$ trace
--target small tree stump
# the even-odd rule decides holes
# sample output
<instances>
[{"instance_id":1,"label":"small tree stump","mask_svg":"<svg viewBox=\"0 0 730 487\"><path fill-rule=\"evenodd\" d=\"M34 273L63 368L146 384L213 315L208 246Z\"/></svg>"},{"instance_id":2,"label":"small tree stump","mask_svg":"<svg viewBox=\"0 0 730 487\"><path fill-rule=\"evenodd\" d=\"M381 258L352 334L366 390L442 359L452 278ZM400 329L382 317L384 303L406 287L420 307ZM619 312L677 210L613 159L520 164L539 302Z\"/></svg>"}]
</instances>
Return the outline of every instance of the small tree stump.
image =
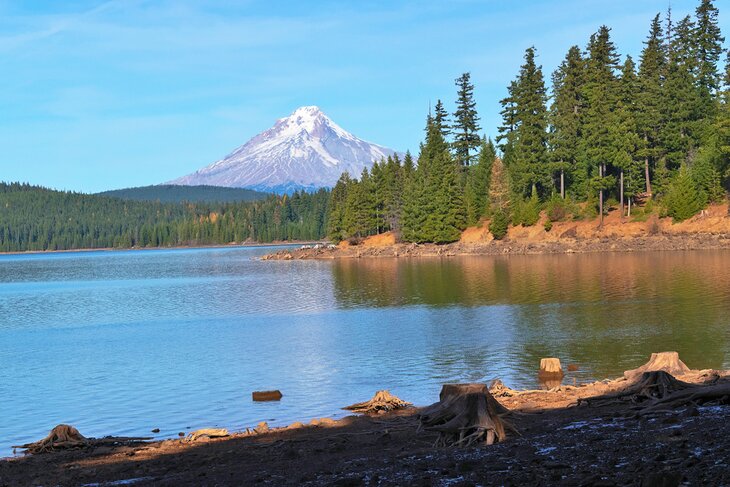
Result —
<instances>
[{"instance_id":1,"label":"small tree stump","mask_svg":"<svg viewBox=\"0 0 730 487\"><path fill-rule=\"evenodd\" d=\"M543 358L540 362L540 369L538 375L541 380L551 380L562 379L564 375L559 358Z\"/></svg>"},{"instance_id":2,"label":"small tree stump","mask_svg":"<svg viewBox=\"0 0 730 487\"><path fill-rule=\"evenodd\" d=\"M49 434L41 440L31 443L14 447L26 449L26 453L35 454L66 449L81 448L89 445L89 440L81 434L75 427L69 425L61 424L53 428Z\"/></svg>"},{"instance_id":3,"label":"small tree stump","mask_svg":"<svg viewBox=\"0 0 730 487\"><path fill-rule=\"evenodd\" d=\"M632 379L640 375L645 372L663 371L673 376L679 376L687 373L691 370L679 359L678 351L652 353L649 362L638 368L624 372L625 379Z\"/></svg>"},{"instance_id":4,"label":"small tree stump","mask_svg":"<svg viewBox=\"0 0 730 487\"><path fill-rule=\"evenodd\" d=\"M374 414L407 408L413 405L391 394L388 390L381 390L376 392L372 399L368 401L354 404L343 408L344 409L363 414Z\"/></svg>"},{"instance_id":5,"label":"small tree stump","mask_svg":"<svg viewBox=\"0 0 730 487\"><path fill-rule=\"evenodd\" d=\"M282 397L282 393L278 390L273 390L271 391L258 391L252 392L252 397L253 401L259 402L270 401L279 401Z\"/></svg>"},{"instance_id":6,"label":"small tree stump","mask_svg":"<svg viewBox=\"0 0 730 487\"><path fill-rule=\"evenodd\" d=\"M420 424L422 428L440 433L435 446L467 446L479 443L489 445L506 439L506 430L516 431L513 426L504 418L511 413L495 399L484 384L447 384L442 387L440 395L440 401L423 409L419 415Z\"/></svg>"}]
</instances>

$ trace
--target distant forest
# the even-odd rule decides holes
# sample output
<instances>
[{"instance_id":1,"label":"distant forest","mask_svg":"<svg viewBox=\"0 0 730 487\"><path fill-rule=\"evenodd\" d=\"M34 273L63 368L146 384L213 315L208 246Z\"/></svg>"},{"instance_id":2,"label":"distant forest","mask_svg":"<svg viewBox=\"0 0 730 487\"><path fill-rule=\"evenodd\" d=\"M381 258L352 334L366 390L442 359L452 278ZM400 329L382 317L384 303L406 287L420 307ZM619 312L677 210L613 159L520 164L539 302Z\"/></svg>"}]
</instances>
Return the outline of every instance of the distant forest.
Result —
<instances>
[{"instance_id":1,"label":"distant forest","mask_svg":"<svg viewBox=\"0 0 730 487\"><path fill-rule=\"evenodd\" d=\"M546 231L557 220L602 217L610 208L620 210L623 218L642 219L653 213L680 221L691 217L712 202L723 200L730 185L730 54L724 47L718 21L718 10L711 0L701 0L694 15L675 20L670 13L654 17L637 64L631 56L621 58L605 25L589 38L585 50L573 45L551 77L551 89L547 88L535 47L527 48L522 66L501 103L502 124L494 142L482 137L469 72L457 78L456 110L450 115L439 100L426 120L426 135L415 165L411 156L388 159L357 176L343 175L332 192L328 233L330 239L357 241L365 236L394 230L402 241L444 243L458 240L465 227L487 219L494 238L503 238L509 225L536 225L543 210L547 213ZM724 74L719 68L724 56Z\"/></svg>"},{"instance_id":2,"label":"distant forest","mask_svg":"<svg viewBox=\"0 0 730 487\"><path fill-rule=\"evenodd\" d=\"M247 189L200 185L201 186L159 185L137 187L106 191L97 194L126 200L145 201L158 201L164 203L203 202L214 203L229 202L252 201L266 199L270 194Z\"/></svg>"},{"instance_id":3,"label":"distant forest","mask_svg":"<svg viewBox=\"0 0 730 487\"><path fill-rule=\"evenodd\" d=\"M458 77L455 110L450 114L439 100L426 120L425 137L416 159L408 152L402 160L396 156L380 161L360 175L343 174L333 189L247 201L193 201L176 194L172 201L134 201L134 194L115 194L128 199L54 191L22 184L0 184L0 251L221 244L230 242L328 239L356 243L370 235L391 231L402 241L446 243L456 241L467 226L486 223L496 239L505 237L509 225L535 226L542 212L547 232L555 220L601 218L613 208L627 221L645 219L653 215L672 217L677 222L691 217L713 202L724 200L730 187L730 55L718 25L718 11L712 0L701 0L693 15L675 20L670 11L651 20L640 57L620 56L605 25L589 38L585 49L573 45L552 75L548 87L534 47L527 48L522 66L501 101L503 122L494 141L482 136L469 72Z\"/></svg>"},{"instance_id":4,"label":"distant forest","mask_svg":"<svg viewBox=\"0 0 730 487\"><path fill-rule=\"evenodd\" d=\"M205 203L167 203L144 201L127 201L117 198L56 191L30 185L0 183L0 251L57 250L88 248L112 248L184 246L252 242L268 242L284 240L313 240L322 238L325 234L329 191L323 190L313 193L295 193L290 196L270 196L263 200L251 202Z\"/></svg>"}]
</instances>

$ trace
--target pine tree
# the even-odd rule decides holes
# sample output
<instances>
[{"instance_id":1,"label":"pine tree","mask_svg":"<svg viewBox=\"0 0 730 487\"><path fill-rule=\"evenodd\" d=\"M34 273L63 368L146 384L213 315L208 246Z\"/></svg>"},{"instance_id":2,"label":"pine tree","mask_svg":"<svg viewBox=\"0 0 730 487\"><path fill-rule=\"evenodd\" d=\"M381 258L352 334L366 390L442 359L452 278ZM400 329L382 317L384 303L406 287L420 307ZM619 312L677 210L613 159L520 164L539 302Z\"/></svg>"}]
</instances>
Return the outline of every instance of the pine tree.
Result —
<instances>
[{"instance_id":1,"label":"pine tree","mask_svg":"<svg viewBox=\"0 0 730 487\"><path fill-rule=\"evenodd\" d=\"M662 41L662 29L659 13L652 21L650 32L641 55L641 59L638 76L639 80L639 89L637 97L637 126L642 142L638 155L644 159L644 173L646 193L651 197L652 193L651 176L651 169L662 156L662 150L660 141L663 95L662 83L666 67L666 56L665 47Z\"/></svg>"},{"instance_id":2,"label":"pine tree","mask_svg":"<svg viewBox=\"0 0 730 487\"><path fill-rule=\"evenodd\" d=\"M488 195L488 200L489 208L491 213L498 212L502 212L507 215L510 215L512 198L511 189L512 186L509 173L502 159L496 156L492 165Z\"/></svg>"},{"instance_id":3,"label":"pine tree","mask_svg":"<svg viewBox=\"0 0 730 487\"><path fill-rule=\"evenodd\" d=\"M467 177L464 192L464 201L466 213L466 220L468 225L474 225L483 217L488 213L488 198L489 184L493 162L496 156L494 145L489 139L484 139L479 153L478 162L468 168Z\"/></svg>"},{"instance_id":4,"label":"pine tree","mask_svg":"<svg viewBox=\"0 0 730 487\"><path fill-rule=\"evenodd\" d=\"M685 165L682 165L677 175L669 187L665 200L665 204L668 215L672 217L675 222L679 222L690 218L702 209L703 203L690 173Z\"/></svg>"},{"instance_id":5,"label":"pine tree","mask_svg":"<svg viewBox=\"0 0 730 487\"><path fill-rule=\"evenodd\" d=\"M524 58L525 62L521 67L515 86L516 126L509 167L512 174L515 193L524 195L530 194L537 189L545 194L551 185L547 147L547 94L543 78L541 67L535 64L535 50L533 46L526 50Z\"/></svg>"},{"instance_id":6,"label":"pine tree","mask_svg":"<svg viewBox=\"0 0 730 487\"><path fill-rule=\"evenodd\" d=\"M329 212L327 231L328 238L337 243L345 238L344 231L344 224L343 222L348 189L351 183L351 179L346 171L340 177L334 187L330 195Z\"/></svg>"},{"instance_id":7,"label":"pine tree","mask_svg":"<svg viewBox=\"0 0 730 487\"><path fill-rule=\"evenodd\" d=\"M444 140L448 142L451 132L451 127L449 121L449 117L448 113L445 109L441 100L439 99L435 105L434 114L433 118L437 128L440 132Z\"/></svg>"},{"instance_id":8,"label":"pine tree","mask_svg":"<svg viewBox=\"0 0 730 487\"><path fill-rule=\"evenodd\" d=\"M578 46L572 46L569 50L565 59L554 73L552 77L553 91L553 102L551 106L549 117L550 124L549 143L551 150L552 170L558 173L560 197L565 198L566 190L566 172L569 185L574 185L581 194L585 194L586 168L581 164L582 158L580 153L581 125L581 114L583 106L583 89L585 64Z\"/></svg>"},{"instance_id":9,"label":"pine tree","mask_svg":"<svg viewBox=\"0 0 730 487\"><path fill-rule=\"evenodd\" d=\"M725 39L721 34L718 19L718 10L713 4L712 0L701 0L695 12L696 16L696 27L693 33L693 43L696 49L697 67L697 80L700 93L699 94L703 108L703 112L708 115L714 115L715 111L714 95L721 86L721 78L718 68L718 63L723 52L722 45Z\"/></svg>"},{"instance_id":10,"label":"pine tree","mask_svg":"<svg viewBox=\"0 0 730 487\"><path fill-rule=\"evenodd\" d=\"M496 138L497 145L502 153L502 157L506 165L510 165L511 161L518 122L517 117L517 81L513 79L508 88L508 96L499 101L503 109L499 112L502 118L502 125L498 127L498 135Z\"/></svg>"},{"instance_id":11,"label":"pine tree","mask_svg":"<svg viewBox=\"0 0 730 487\"><path fill-rule=\"evenodd\" d=\"M700 95L693 74L696 62L694 53L693 36L694 27L691 19L688 15L678 23L669 38L668 53L668 58L663 89L663 100L661 118L662 123L660 135L660 139L665 153L667 170L671 172L675 170L686 161L690 151L698 145L698 127L697 123L700 118L701 106Z\"/></svg>"},{"instance_id":12,"label":"pine tree","mask_svg":"<svg viewBox=\"0 0 730 487\"><path fill-rule=\"evenodd\" d=\"M586 81L584 92L586 103L583 143L587 160L590 166L596 169L592 182L594 189L599 192L599 211L602 222L603 216L603 203L605 191L613 187L613 179L608 176L608 164L616 158L616 148L614 144L614 135L610 129L616 122L615 108L617 104L617 80L615 72L618 65L618 57L613 43L610 38L610 29L603 25L597 33L591 36L588 48L589 54L586 73Z\"/></svg>"},{"instance_id":13,"label":"pine tree","mask_svg":"<svg viewBox=\"0 0 730 487\"><path fill-rule=\"evenodd\" d=\"M639 82L635 72L635 66L631 56L627 56L619 79L617 105L615 109L615 123L611 128L612 135L614 142L614 157L611 164L619 170L619 193L621 216L625 214L624 210L626 179L627 172L631 174L633 180L639 175L637 150L639 146L639 139L637 132L635 95L638 90Z\"/></svg>"},{"instance_id":14,"label":"pine tree","mask_svg":"<svg viewBox=\"0 0 730 487\"><path fill-rule=\"evenodd\" d=\"M479 118L476 109L476 103L473 96L474 87L471 82L470 77L470 73L466 72L456 79L456 84L458 88L457 94L456 111L454 112L453 131L454 140L453 145L457 162L463 166L469 166L472 160L475 151L479 146L481 140L478 134L481 129L479 125Z\"/></svg>"}]
</instances>

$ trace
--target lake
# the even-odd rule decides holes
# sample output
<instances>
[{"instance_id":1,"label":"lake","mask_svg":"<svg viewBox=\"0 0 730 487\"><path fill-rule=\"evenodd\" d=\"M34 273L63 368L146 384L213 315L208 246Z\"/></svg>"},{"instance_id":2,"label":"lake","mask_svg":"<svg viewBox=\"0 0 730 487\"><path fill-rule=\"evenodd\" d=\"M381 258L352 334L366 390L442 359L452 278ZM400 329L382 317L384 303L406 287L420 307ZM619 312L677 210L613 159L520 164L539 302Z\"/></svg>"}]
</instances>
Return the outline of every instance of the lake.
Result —
<instances>
[{"instance_id":1,"label":"lake","mask_svg":"<svg viewBox=\"0 0 730 487\"><path fill-rule=\"evenodd\" d=\"M442 382L502 380L511 387L539 387L536 371L541 357L555 356L580 368L566 377L568 384L616 376L647 361L651 352L676 350L691 368L730 368L730 251L709 251L623 254L304 261L258 261L273 248L246 248L85 252L0 256L0 457L12 454L9 446L39 439L58 423L74 424L86 436L123 435L169 437L198 428L218 426L239 430L267 420L271 426L345 415L339 408L371 397L376 390L386 388L403 399L422 405L436 401ZM251 391L279 388L285 397L278 403L252 403Z\"/></svg>"}]
</instances>

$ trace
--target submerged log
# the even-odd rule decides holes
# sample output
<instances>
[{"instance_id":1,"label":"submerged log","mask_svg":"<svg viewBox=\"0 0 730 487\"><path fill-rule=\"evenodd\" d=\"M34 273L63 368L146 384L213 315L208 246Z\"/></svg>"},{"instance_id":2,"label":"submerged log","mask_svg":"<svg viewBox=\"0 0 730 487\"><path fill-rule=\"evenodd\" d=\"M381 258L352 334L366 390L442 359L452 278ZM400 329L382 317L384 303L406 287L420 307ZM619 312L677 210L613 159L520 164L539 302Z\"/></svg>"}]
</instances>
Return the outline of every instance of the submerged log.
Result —
<instances>
[{"instance_id":1,"label":"submerged log","mask_svg":"<svg viewBox=\"0 0 730 487\"><path fill-rule=\"evenodd\" d=\"M282 393L278 390L273 390L271 391L256 391L252 392L252 397L253 401L259 402L270 401L279 401L282 397Z\"/></svg>"},{"instance_id":2,"label":"submerged log","mask_svg":"<svg viewBox=\"0 0 730 487\"><path fill-rule=\"evenodd\" d=\"M373 414L407 408L413 405L393 395L387 390L381 390L376 392L374 396L368 401L354 404L344 407L343 409L363 414Z\"/></svg>"},{"instance_id":3,"label":"submerged log","mask_svg":"<svg viewBox=\"0 0 730 487\"><path fill-rule=\"evenodd\" d=\"M439 436L436 442L436 446L467 446L475 444L480 444L490 445L505 439L507 430L516 431L512 425L504 418L511 413L495 399L484 384L445 384L442 389L440 395L440 401L423 409L419 415L420 427L426 430L439 432Z\"/></svg>"},{"instance_id":4,"label":"submerged log","mask_svg":"<svg viewBox=\"0 0 730 487\"><path fill-rule=\"evenodd\" d=\"M691 371L679 358L678 352L674 351L666 352L652 353L649 362L638 368L624 372L625 379L632 379L640 375L645 372L656 371L663 371L674 376L681 376Z\"/></svg>"}]
</instances>

